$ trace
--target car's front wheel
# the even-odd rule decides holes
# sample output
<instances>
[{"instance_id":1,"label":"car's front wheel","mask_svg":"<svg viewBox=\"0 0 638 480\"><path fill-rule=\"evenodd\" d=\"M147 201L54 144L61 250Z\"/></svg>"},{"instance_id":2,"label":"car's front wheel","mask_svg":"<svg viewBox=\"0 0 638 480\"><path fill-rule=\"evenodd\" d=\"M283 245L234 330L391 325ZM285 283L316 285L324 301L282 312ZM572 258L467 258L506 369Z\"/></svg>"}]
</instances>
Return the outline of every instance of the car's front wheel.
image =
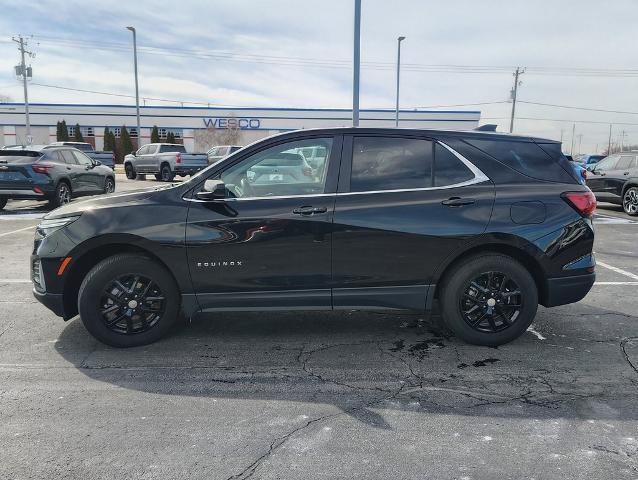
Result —
<instances>
[{"instance_id":1,"label":"car's front wheel","mask_svg":"<svg viewBox=\"0 0 638 480\"><path fill-rule=\"evenodd\" d=\"M105 180L104 189L104 193L109 194L109 193L113 193L115 190L115 180L111 177L107 177Z\"/></svg>"},{"instance_id":2,"label":"car's front wheel","mask_svg":"<svg viewBox=\"0 0 638 480\"><path fill-rule=\"evenodd\" d=\"M629 215L634 216L638 215L638 187L629 187L625 192L623 198L623 210Z\"/></svg>"},{"instance_id":3,"label":"car's front wheel","mask_svg":"<svg viewBox=\"0 0 638 480\"><path fill-rule=\"evenodd\" d=\"M457 264L444 278L440 298L444 320L457 336L468 343L487 346L496 346L512 341L525 332L535 317L538 305L538 291L533 278L526 268L513 258L498 254L488 254L470 258Z\"/></svg>"},{"instance_id":4,"label":"car's front wheel","mask_svg":"<svg viewBox=\"0 0 638 480\"><path fill-rule=\"evenodd\" d=\"M0 197L0 210L4 209L5 205L6 206L8 199L5 197Z\"/></svg>"},{"instance_id":5,"label":"car's front wheel","mask_svg":"<svg viewBox=\"0 0 638 480\"><path fill-rule=\"evenodd\" d=\"M126 179L135 179L136 177L136 173L133 167L130 163L126 163L124 168L125 168Z\"/></svg>"},{"instance_id":6,"label":"car's front wheel","mask_svg":"<svg viewBox=\"0 0 638 480\"><path fill-rule=\"evenodd\" d=\"M170 273L161 265L148 257L130 254L120 254L108 258L97 264L87 275L80 286L78 300L78 308L82 322L90 333L103 343L116 347L130 347L148 344L158 340L170 330L178 318L180 303L180 295L177 284Z\"/></svg>"}]
</instances>

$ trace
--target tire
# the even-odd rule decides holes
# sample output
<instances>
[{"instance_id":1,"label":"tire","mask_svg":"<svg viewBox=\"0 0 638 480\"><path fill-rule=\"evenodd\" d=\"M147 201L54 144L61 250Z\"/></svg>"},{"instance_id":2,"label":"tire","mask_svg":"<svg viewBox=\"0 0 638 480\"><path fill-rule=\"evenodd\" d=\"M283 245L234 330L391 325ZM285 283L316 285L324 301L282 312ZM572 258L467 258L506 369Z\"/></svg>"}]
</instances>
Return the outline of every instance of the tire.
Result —
<instances>
[{"instance_id":1,"label":"tire","mask_svg":"<svg viewBox=\"0 0 638 480\"><path fill-rule=\"evenodd\" d=\"M103 260L90 270L80 286L78 297L78 310L82 321L87 330L97 339L107 345L124 348L145 345L156 341L166 335L176 323L180 308L180 293L177 285L171 274L160 264L145 256L130 254L118 254ZM120 286L115 285L116 280L120 282ZM142 300L144 292L146 301ZM160 298L164 300L150 300ZM111 326L106 325L111 321Z\"/></svg>"},{"instance_id":2,"label":"tire","mask_svg":"<svg viewBox=\"0 0 638 480\"><path fill-rule=\"evenodd\" d=\"M129 179L135 179L137 175L133 167L130 163L126 163L124 167L125 169L126 178Z\"/></svg>"},{"instance_id":3,"label":"tire","mask_svg":"<svg viewBox=\"0 0 638 480\"><path fill-rule=\"evenodd\" d=\"M638 187L634 186L627 188L623 195L623 199L622 203L623 209L629 216L634 216L638 215Z\"/></svg>"},{"instance_id":4,"label":"tire","mask_svg":"<svg viewBox=\"0 0 638 480\"><path fill-rule=\"evenodd\" d=\"M0 210L3 210L7 203L8 199L5 197L0 197Z\"/></svg>"},{"instance_id":5,"label":"tire","mask_svg":"<svg viewBox=\"0 0 638 480\"><path fill-rule=\"evenodd\" d=\"M115 182L114 178L110 177L106 177L105 180L104 189L104 193L106 194L113 193L115 190Z\"/></svg>"},{"instance_id":6,"label":"tire","mask_svg":"<svg viewBox=\"0 0 638 480\"><path fill-rule=\"evenodd\" d=\"M70 186L64 181L60 181L56 187L54 195L49 201L50 207L57 208L69 203L72 197L72 192Z\"/></svg>"},{"instance_id":7,"label":"tire","mask_svg":"<svg viewBox=\"0 0 638 480\"><path fill-rule=\"evenodd\" d=\"M524 333L535 317L538 305L538 291L533 277L525 267L509 256L498 254L486 254L465 259L453 268L443 279L440 299L443 318L448 327L460 338L468 343L485 346L497 346L510 342Z\"/></svg>"},{"instance_id":8,"label":"tire","mask_svg":"<svg viewBox=\"0 0 638 480\"><path fill-rule=\"evenodd\" d=\"M170 166L169 165L165 163L166 164L162 164L160 173L161 177L161 180L165 182L169 182L173 180L175 175L171 170Z\"/></svg>"},{"instance_id":9,"label":"tire","mask_svg":"<svg viewBox=\"0 0 638 480\"><path fill-rule=\"evenodd\" d=\"M159 181L163 180L162 179L162 175L160 174L154 174L155 179Z\"/></svg>"}]
</instances>

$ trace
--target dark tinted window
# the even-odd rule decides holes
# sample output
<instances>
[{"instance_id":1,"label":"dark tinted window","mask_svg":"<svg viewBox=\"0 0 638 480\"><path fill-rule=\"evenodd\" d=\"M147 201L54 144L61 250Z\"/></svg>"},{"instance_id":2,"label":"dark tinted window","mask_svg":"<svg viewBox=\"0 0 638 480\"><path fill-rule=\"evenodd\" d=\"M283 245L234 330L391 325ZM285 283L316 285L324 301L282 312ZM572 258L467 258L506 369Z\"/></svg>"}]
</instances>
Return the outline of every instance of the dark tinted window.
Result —
<instances>
[{"instance_id":1,"label":"dark tinted window","mask_svg":"<svg viewBox=\"0 0 638 480\"><path fill-rule=\"evenodd\" d=\"M543 148L534 142L525 142L490 139L466 139L467 142L493 157L500 162L513 169L529 177L556 182L563 181L573 181L572 176L559 164L564 157L560 150L560 144L543 144Z\"/></svg>"},{"instance_id":2,"label":"dark tinted window","mask_svg":"<svg viewBox=\"0 0 638 480\"><path fill-rule=\"evenodd\" d=\"M13 150L0 150L0 163L11 163L26 164L33 163L41 156L40 152L29 151Z\"/></svg>"},{"instance_id":3,"label":"dark tinted window","mask_svg":"<svg viewBox=\"0 0 638 480\"><path fill-rule=\"evenodd\" d=\"M619 170L626 170L632 167L633 162L634 158L633 156L623 155L622 155L615 168Z\"/></svg>"},{"instance_id":4,"label":"dark tinted window","mask_svg":"<svg viewBox=\"0 0 638 480\"><path fill-rule=\"evenodd\" d=\"M230 152L228 153L232 153L242 148L243 147L236 146L232 146L234 147L230 147Z\"/></svg>"},{"instance_id":5,"label":"dark tinted window","mask_svg":"<svg viewBox=\"0 0 638 480\"><path fill-rule=\"evenodd\" d=\"M388 190L397 189L423 188L431 186L432 151L432 142L426 140L386 137L355 137L353 144L353 153L350 191Z\"/></svg>"},{"instance_id":6,"label":"dark tinted window","mask_svg":"<svg viewBox=\"0 0 638 480\"><path fill-rule=\"evenodd\" d=\"M169 152L175 152L186 153L186 148L182 145L162 145L160 148L160 153Z\"/></svg>"},{"instance_id":7,"label":"dark tinted window","mask_svg":"<svg viewBox=\"0 0 638 480\"><path fill-rule=\"evenodd\" d=\"M457 184L470 180L474 178L474 174L464 165L462 161L446 148L439 144L436 144L435 151L435 161L434 186L443 186Z\"/></svg>"},{"instance_id":8,"label":"dark tinted window","mask_svg":"<svg viewBox=\"0 0 638 480\"><path fill-rule=\"evenodd\" d=\"M73 147L78 149L82 151L93 151L93 147L89 144L85 144L79 143L77 144L69 144L69 146L73 146Z\"/></svg>"}]
</instances>

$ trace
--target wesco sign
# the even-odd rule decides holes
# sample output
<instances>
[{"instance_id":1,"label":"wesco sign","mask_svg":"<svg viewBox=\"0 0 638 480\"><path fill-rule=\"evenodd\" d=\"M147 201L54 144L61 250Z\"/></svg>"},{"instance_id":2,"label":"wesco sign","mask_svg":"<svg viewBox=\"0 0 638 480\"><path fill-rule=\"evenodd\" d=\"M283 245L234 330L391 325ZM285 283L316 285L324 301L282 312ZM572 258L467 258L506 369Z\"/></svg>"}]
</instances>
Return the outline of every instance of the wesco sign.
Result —
<instances>
[{"instance_id":1,"label":"wesco sign","mask_svg":"<svg viewBox=\"0 0 638 480\"><path fill-rule=\"evenodd\" d=\"M232 117L230 118L203 118L204 125L208 128L215 128L224 129L229 128L252 129L256 129L260 128L260 119L252 118L238 118Z\"/></svg>"}]
</instances>

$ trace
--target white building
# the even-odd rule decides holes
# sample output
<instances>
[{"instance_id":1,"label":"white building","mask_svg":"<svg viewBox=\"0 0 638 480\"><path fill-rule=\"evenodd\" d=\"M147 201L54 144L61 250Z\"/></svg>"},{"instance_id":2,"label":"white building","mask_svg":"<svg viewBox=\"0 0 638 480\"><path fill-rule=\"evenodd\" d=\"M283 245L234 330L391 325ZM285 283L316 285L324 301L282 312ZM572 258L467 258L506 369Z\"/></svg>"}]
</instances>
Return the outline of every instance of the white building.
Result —
<instances>
[{"instance_id":1,"label":"white building","mask_svg":"<svg viewBox=\"0 0 638 480\"><path fill-rule=\"evenodd\" d=\"M225 129L234 124L240 127L238 143L244 145L273 134L290 130L351 125L351 110L345 109L250 108L188 107L170 106L140 106L141 136L142 144L149 143L152 127L157 125L163 138L170 131L190 152L206 151L210 137L203 134L214 129ZM134 105L72 104L46 104L38 103L29 105L32 144L47 144L56 140L56 123L65 120L72 136L75 125L79 123L85 141L90 141L98 151L103 148L104 128L108 126L118 137L121 126L126 126L136 144L136 111ZM466 130L477 127L480 117L480 111L411 111L400 112L400 126L406 128ZM16 103L0 103L0 146L28 143L26 135L24 105ZM360 115L360 125L364 127L394 127L394 110L361 110Z\"/></svg>"}]
</instances>

